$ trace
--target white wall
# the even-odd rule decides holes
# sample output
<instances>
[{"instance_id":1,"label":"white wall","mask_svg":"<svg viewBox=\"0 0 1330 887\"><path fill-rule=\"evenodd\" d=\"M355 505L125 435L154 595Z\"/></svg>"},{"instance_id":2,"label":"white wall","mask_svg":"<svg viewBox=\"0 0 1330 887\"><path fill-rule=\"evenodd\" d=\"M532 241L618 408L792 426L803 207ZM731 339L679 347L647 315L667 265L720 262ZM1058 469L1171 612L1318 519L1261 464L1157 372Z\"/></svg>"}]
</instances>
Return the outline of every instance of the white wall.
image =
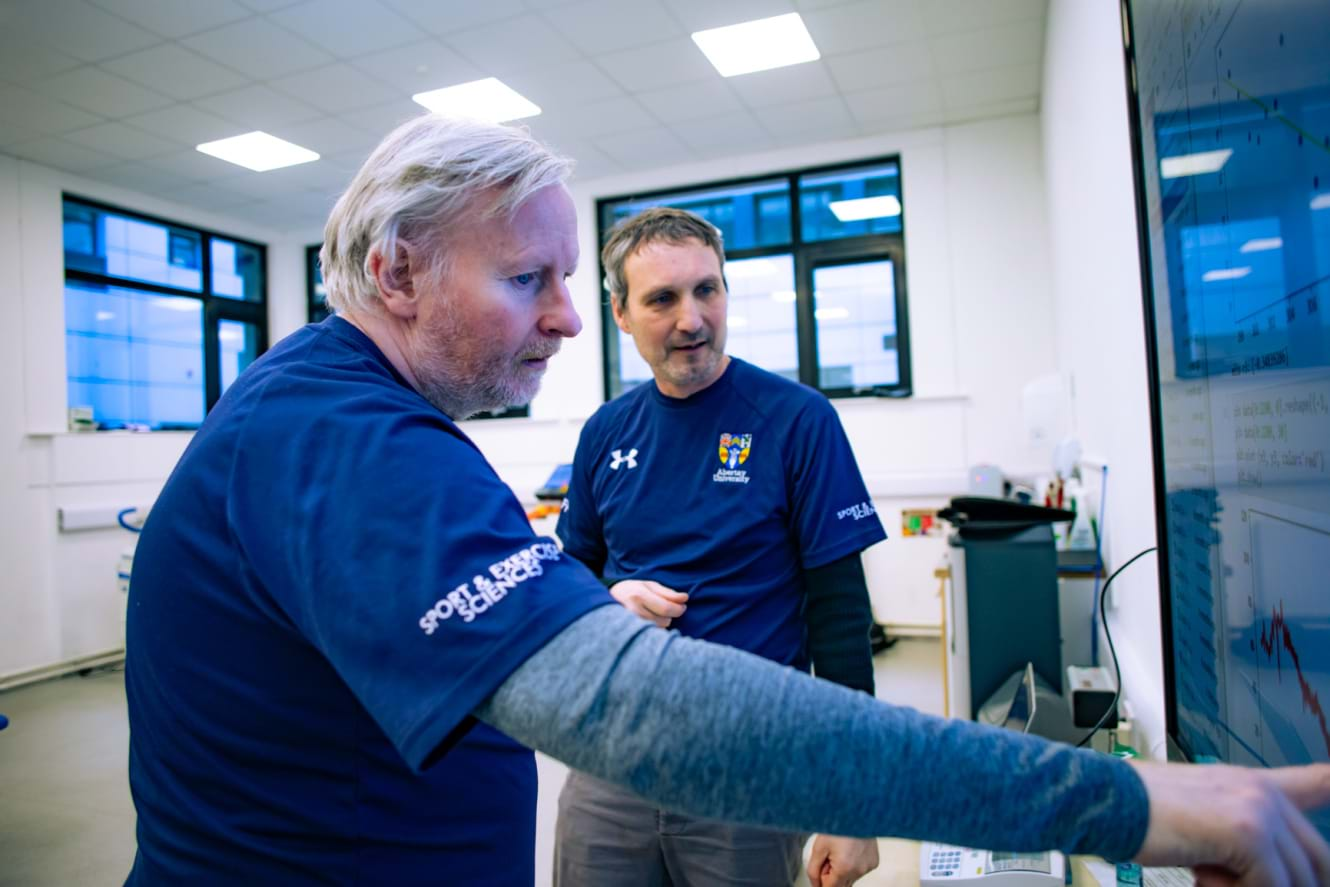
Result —
<instances>
[{"instance_id":1,"label":"white wall","mask_svg":"<svg viewBox=\"0 0 1330 887\"><path fill-rule=\"evenodd\" d=\"M1107 568L1113 569L1156 542L1144 330L1121 31L1116 3L1052 0L1047 30L1042 123L1055 294L1058 367L1074 379L1074 426L1090 463L1105 463L1109 469L1104 533ZM1121 663L1124 692L1132 702L1144 739L1136 743L1142 752L1160 753L1165 733L1157 565L1148 555L1113 582L1115 609L1108 616ZM1109 665L1107 649L1101 645L1101 663ZM1096 486L1098 474L1093 465L1086 465Z\"/></svg>"},{"instance_id":2,"label":"white wall","mask_svg":"<svg viewBox=\"0 0 1330 887\"><path fill-rule=\"evenodd\" d=\"M65 432L66 393L61 195L64 191L269 244L269 324L274 339L298 326L304 319L303 243L282 234L58 172L0 155L0 310L10 322L12 347L3 349L0 365L6 384L0 387L0 565L0 679L117 649L123 644L123 598L116 589L115 572L119 554L133 543L128 533L117 528L64 534L57 530L57 508L92 505L129 506L151 502L188 441L188 433L71 435Z\"/></svg>"}]
</instances>

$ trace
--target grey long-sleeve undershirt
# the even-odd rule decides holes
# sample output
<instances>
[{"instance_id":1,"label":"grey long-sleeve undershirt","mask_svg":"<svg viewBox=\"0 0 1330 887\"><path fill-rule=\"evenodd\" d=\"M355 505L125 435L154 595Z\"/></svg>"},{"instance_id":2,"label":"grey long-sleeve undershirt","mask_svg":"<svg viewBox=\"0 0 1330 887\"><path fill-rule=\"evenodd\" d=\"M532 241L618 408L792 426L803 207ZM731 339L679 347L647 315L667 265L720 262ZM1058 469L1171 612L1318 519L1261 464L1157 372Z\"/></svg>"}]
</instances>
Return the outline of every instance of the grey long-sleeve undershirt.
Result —
<instances>
[{"instance_id":1,"label":"grey long-sleeve undershirt","mask_svg":"<svg viewBox=\"0 0 1330 887\"><path fill-rule=\"evenodd\" d=\"M519 667L474 714L512 737L575 768L626 787L664 807L703 816L794 830L854 836L897 836L999 850L1058 849L1126 860L1139 851L1148 824L1148 800L1143 784L1129 765L1111 757L969 722L942 719L885 703L734 649L688 639L657 628L616 606L605 606L580 618Z\"/></svg>"}]
</instances>

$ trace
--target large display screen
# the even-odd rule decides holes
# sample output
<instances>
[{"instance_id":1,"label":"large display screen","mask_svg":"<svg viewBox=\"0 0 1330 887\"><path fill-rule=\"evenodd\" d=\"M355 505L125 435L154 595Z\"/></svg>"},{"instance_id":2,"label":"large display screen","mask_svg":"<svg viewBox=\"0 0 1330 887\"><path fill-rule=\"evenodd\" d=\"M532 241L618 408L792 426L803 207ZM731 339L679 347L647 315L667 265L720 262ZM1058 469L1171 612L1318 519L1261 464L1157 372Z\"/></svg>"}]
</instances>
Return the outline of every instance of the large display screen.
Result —
<instances>
[{"instance_id":1,"label":"large display screen","mask_svg":"<svg viewBox=\"0 0 1330 887\"><path fill-rule=\"evenodd\" d=\"M1169 732L1184 756L1266 766L1330 760L1330 344L1330 5L1320 0L1125 0L1124 13L1151 367ZM1329 834L1330 816L1317 822Z\"/></svg>"}]
</instances>

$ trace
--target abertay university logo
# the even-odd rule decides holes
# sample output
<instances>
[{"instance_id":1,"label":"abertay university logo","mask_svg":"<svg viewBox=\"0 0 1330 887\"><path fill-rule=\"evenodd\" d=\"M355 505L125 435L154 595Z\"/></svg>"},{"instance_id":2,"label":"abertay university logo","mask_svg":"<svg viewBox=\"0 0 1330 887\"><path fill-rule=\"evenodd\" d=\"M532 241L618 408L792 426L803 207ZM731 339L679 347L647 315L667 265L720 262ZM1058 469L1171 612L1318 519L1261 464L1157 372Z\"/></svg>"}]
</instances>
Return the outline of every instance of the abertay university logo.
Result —
<instances>
[{"instance_id":1,"label":"abertay university logo","mask_svg":"<svg viewBox=\"0 0 1330 887\"><path fill-rule=\"evenodd\" d=\"M747 471L737 467L746 462L750 455L752 443L752 433L738 434L723 433L720 437L718 455L723 467L713 474L713 482L722 483L738 483L745 484L749 482Z\"/></svg>"}]
</instances>

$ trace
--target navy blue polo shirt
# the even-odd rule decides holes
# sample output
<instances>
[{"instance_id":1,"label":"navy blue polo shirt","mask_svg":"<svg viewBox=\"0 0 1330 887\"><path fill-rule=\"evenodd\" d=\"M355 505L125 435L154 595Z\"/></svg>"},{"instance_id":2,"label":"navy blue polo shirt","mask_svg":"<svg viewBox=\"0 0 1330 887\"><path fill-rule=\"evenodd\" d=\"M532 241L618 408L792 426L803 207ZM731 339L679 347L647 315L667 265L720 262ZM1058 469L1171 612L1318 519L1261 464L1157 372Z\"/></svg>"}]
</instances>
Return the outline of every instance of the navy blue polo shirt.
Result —
<instances>
[{"instance_id":1,"label":"navy blue polo shirt","mask_svg":"<svg viewBox=\"0 0 1330 887\"><path fill-rule=\"evenodd\" d=\"M610 580L652 579L689 595L685 614L670 624L682 634L736 647L784 664L806 668L803 571L830 563L884 539L885 535L835 411L822 394L732 357L720 379L688 398L667 398L654 383L643 384L604 406L585 424L575 455L573 475L557 531L567 552Z\"/></svg>"},{"instance_id":2,"label":"navy blue polo shirt","mask_svg":"<svg viewBox=\"0 0 1330 887\"><path fill-rule=\"evenodd\" d=\"M415 392L362 332L335 316L285 339L240 376L196 434L151 511L136 552L129 602L126 680L131 731L130 782L138 814L138 854L129 884L532 884L534 861L535 768L531 752L469 716L519 664L585 611L613 601L586 568L561 553L555 541L534 536L520 504L458 427Z\"/></svg>"}]
</instances>

